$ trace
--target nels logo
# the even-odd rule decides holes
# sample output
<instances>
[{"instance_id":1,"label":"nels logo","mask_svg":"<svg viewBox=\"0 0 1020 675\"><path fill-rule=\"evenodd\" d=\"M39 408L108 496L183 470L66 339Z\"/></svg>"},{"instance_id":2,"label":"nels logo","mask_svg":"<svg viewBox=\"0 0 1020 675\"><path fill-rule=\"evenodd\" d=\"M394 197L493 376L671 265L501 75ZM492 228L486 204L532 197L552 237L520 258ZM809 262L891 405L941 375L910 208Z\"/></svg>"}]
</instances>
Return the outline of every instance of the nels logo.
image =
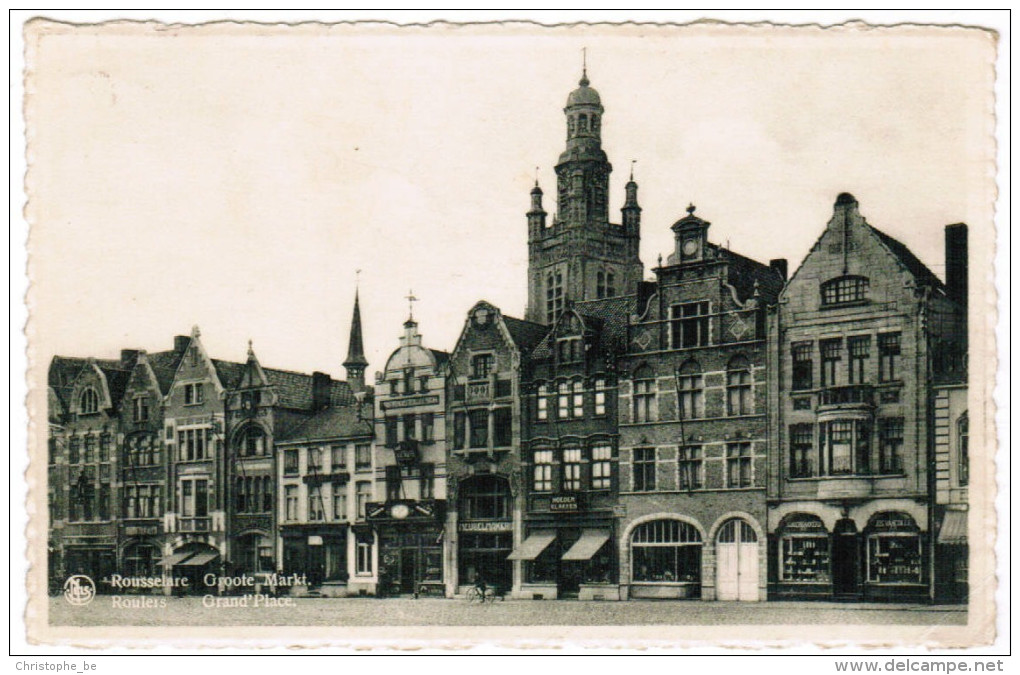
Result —
<instances>
[{"instance_id":1,"label":"nels logo","mask_svg":"<svg viewBox=\"0 0 1020 675\"><path fill-rule=\"evenodd\" d=\"M82 606L87 605L94 599L96 592L95 585L91 578L85 575L73 575L67 579L63 587L63 594L67 602L74 606Z\"/></svg>"}]
</instances>

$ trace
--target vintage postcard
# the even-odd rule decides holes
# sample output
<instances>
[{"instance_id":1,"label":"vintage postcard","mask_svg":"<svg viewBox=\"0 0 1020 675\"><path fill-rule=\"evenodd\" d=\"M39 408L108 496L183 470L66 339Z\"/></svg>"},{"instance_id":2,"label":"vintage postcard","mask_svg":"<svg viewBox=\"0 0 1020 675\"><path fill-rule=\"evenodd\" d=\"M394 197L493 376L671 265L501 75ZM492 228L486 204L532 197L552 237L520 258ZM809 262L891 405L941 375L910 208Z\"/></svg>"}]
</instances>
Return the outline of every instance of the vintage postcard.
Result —
<instances>
[{"instance_id":1,"label":"vintage postcard","mask_svg":"<svg viewBox=\"0 0 1020 675\"><path fill-rule=\"evenodd\" d=\"M29 640L57 645L470 646L833 646L963 647L988 644L995 638L995 293L993 282L995 178L994 31L956 26L595 25L481 24L67 24L38 18L25 24L29 250Z\"/></svg>"}]
</instances>

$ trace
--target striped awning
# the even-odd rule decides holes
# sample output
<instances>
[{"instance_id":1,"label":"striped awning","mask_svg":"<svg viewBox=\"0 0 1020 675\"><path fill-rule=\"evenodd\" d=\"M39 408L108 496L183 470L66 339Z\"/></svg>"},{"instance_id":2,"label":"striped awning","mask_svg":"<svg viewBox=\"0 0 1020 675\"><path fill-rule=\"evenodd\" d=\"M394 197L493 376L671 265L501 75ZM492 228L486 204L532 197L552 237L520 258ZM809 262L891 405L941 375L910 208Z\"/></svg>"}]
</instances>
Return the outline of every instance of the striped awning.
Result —
<instances>
[{"instance_id":1,"label":"striped awning","mask_svg":"<svg viewBox=\"0 0 1020 675\"><path fill-rule=\"evenodd\" d=\"M948 511L945 515L938 536L937 540L939 544L967 544L967 525L968 513L964 511Z\"/></svg>"},{"instance_id":2,"label":"striped awning","mask_svg":"<svg viewBox=\"0 0 1020 675\"><path fill-rule=\"evenodd\" d=\"M556 536L555 530L536 530L516 549L508 556L507 560L526 560L530 561L536 558L555 540Z\"/></svg>"},{"instance_id":3,"label":"striped awning","mask_svg":"<svg viewBox=\"0 0 1020 675\"><path fill-rule=\"evenodd\" d=\"M218 553L214 552L200 552L178 563L178 565L187 566L200 566L204 565L218 557Z\"/></svg>"},{"instance_id":4,"label":"striped awning","mask_svg":"<svg viewBox=\"0 0 1020 675\"><path fill-rule=\"evenodd\" d=\"M194 551L189 550L174 553L160 561L160 564L167 567L172 567L179 564L186 559L194 555Z\"/></svg>"}]
</instances>

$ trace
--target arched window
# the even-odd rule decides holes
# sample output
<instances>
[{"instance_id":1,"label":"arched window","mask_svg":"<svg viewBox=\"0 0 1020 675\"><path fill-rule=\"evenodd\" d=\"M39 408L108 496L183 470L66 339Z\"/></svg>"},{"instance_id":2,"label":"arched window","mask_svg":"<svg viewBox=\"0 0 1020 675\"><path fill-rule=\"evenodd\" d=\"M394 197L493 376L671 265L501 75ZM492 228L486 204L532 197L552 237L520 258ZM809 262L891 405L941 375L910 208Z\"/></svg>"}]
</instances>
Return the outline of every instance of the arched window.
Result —
<instances>
[{"instance_id":1,"label":"arched window","mask_svg":"<svg viewBox=\"0 0 1020 675\"><path fill-rule=\"evenodd\" d=\"M88 387L81 393L79 401L79 408L80 414L96 414L99 410L99 397L97 392L93 387Z\"/></svg>"},{"instance_id":2,"label":"arched window","mask_svg":"<svg viewBox=\"0 0 1020 675\"><path fill-rule=\"evenodd\" d=\"M694 526L681 520L663 519L643 523L635 528L631 537L632 561L632 577L634 582L684 582L693 583L700 582L701 574L701 557L703 541L700 534Z\"/></svg>"},{"instance_id":3,"label":"arched window","mask_svg":"<svg viewBox=\"0 0 1020 675\"><path fill-rule=\"evenodd\" d=\"M657 417L656 410L656 383L653 371L646 365L637 369L634 374L633 389L634 422L647 422L656 421Z\"/></svg>"},{"instance_id":4,"label":"arched window","mask_svg":"<svg viewBox=\"0 0 1020 675\"><path fill-rule=\"evenodd\" d=\"M742 356L737 356L729 361L727 368L727 411L729 416L735 416L751 414L753 410L750 367L746 358Z\"/></svg>"},{"instance_id":5,"label":"arched window","mask_svg":"<svg viewBox=\"0 0 1020 675\"><path fill-rule=\"evenodd\" d=\"M681 367L678 374L678 387L680 394L680 413L682 419L693 419L703 416L703 378L701 366L695 360L688 360Z\"/></svg>"},{"instance_id":6,"label":"arched window","mask_svg":"<svg viewBox=\"0 0 1020 675\"><path fill-rule=\"evenodd\" d=\"M606 276L603 271L599 270L596 275L596 297L599 299L606 297Z\"/></svg>"},{"instance_id":7,"label":"arched window","mask_svg":"<svg viewBox=\"0 0 1020 675\"><path fill-rule=\"evenodd\" d=\"M250 426L242 431L240 438L240 454L245 457L254 456L260 456L266 454L266 440L264 432L258 426Z\"/></svg>"},{"instance_id":8,"label":"arched window","mask_svg":"<svg viewBox=\"0 0 1020 675\"><path fill-rule=\"evenodd\" d=\"M866 277L851 275L847 275L824 282L821 286L822 306L828 306L867 300L869 281Z\"/></svg>"}]
</instances>

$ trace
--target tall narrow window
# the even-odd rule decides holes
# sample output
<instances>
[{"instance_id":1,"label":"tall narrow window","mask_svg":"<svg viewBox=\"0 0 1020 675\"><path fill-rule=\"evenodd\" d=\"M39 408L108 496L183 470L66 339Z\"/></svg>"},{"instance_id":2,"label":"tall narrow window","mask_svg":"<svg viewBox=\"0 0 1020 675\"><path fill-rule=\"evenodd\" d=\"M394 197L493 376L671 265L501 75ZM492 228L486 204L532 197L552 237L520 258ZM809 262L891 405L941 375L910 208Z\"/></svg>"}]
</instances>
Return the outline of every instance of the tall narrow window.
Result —
<instances>
[{"instance_id":1,"label":"tall narrow window","mask_svg":"<svg viewBox=\"0 0 1020 675\"><path fill-rule=\"evenodd\" d=\"M849 384L861 384L866 382L866 371L868 360L870 357L870 336L856 336L848 338L849 366Z\"/></svg>"},{"instance_id":2,"label":"tall narrow window","mask_svg":"<svg viewBox=\"0 0 1020 675\"><path fill-rule=\"evenodd\" d=\"M656 452L655 448L636 448L632 451L634 456L633 463L633 481L634 491L654 491L656 488Z\"/></svg>"},{"instance_id":3,"label":"tall narrow window","mask_svg":"<svg viewBox=\"0 0 1020 675\"><path fill-rule=\"evenodd\" d=\"M149 420L149 400L147 396L140 396L133 399L133 420L136 422L143 422Z\"/></svg>"},{"instance_id":4,"label":"tall narrow window","mask_svg":"<svg viewBox=\"0 0 1020 675\"><path fill-rule=\"evenodd\" d=\"M601 299L606 297L606 284L605 273L601 270L596 273L596 298Z\"/></svg>"},{"instance_id":5,"label":"tall narrow window","mask_svg":"<svg viewBox=\"0 0 1020 675\"><path fill-rule=\"evenodd\" d=\"M696 302L670 306L670 329L671 348L675 349L705 346L709 344L709 302Z\"/></svg>"},{"instance_id":6,"label":"tall narrow window","mask_svg":"<svg viewBox=\"0 0 1020 675\"><path fill-rule=\"evenodd\" d=\"M371 444L364 443L366 444L357 444L355 447L355 467L359 470L370 468L372 463L372 448Z\"/></svg>"},{"instance_id":7,"label":"tall narrow window","mask_svg":"<svg viewBox=\"0 0 1020 675\"><path fill-rule=\"evenodd\" d=\"M574 418L579 418L584 416L584 390L583 381L579 380L575 380L572 384L572 413Z\"/></svg>"},{"instance_id":8,"label":"tall narrow window","mask_svg":"<svg viewBox=\"0 0 1020 675\"><path fill-rule=\"evenodd\" d=\"M678 373L678 385L680 401L680 413L682 419L694 419L702 416L703 404L703 377L700 365L696 361L689 360L682 365Z\"/></svg>"},{"instance_id":9,"label":"tall narrow window","mask_svg":"<svg viewBox=\"0 0 1020 675\"><path fill-rule=\"evenodd\" d=\"M965 413L959 420L957 424L959 451L958 458L958 479L959 485L964 486L968 484L969 480L969 424L968 417Z\"/></svg>"},{"instance_id":10,"label":"tall narrow window","mask_svg":"<svg viewBox=\"0 0 1020 675\"><path fill-rule=\"evenodd\" d=\"M285 486L285 513L287 521L295 521L299 519L298 510L299 506L298 499L298 486L292 485Z\"/></svg>"},{"instance_id":11,"label":"tall narrow window","mask_svg":"<svg viewBox=\"0 0 1020 675\"><path fill-rule=\"evenodd\" d=\"M606 286L605 297L616 297L616 291L615 276L614 272L610 271L606 273Z\"/></svg>"},{"instance_id":12,"label":"tall narrow window","mask_svg":"<svg viewBox=\"0 0 1020 675\"><path fill-rule=\"evenodd\" d=\"M536 401L536 416L539 421L544 421L548 419L549 388L547 384L543 384L538 387Z\"/></svg>"},{"instance_id":13,"label":"tall narrow window","mask_svg":"<svg viewBox=\"0 0 1020 675\"><path fill-rule=\"evenodd\" d=\"M655 421L658 417L655 413L656 397L656 383L653 373L649 367L645 366L636 370L633 388L634 423Z\"/></svg>"},{"instance_id":14,"label":"tall narrow window","mask_svg":"<svg viewBox=\"0 0 1020 675\"><path fill-rule=\"evenodd\" d=\"M727 487L748 487L753 484L752 469L751 443L729 443L726 451L727 459Z\"/></svg>"},{"instance_id":15,"label":"tall narrow window","mask_svg":"<svg viewBox=\"0 0 1020 675\"><path fill-rule=\"evenodd\" d=\"M563 309L564 305L563 275L558 271L547 275L546 284L546 323L552 325Z\"/></svg>"},{"instance_id":16,"label":"tall narrow window","mask_svg":"<svg viewBox=\"0 0 1020 675\"><path fill-rule=\"evenodd\" d=\"M283 469L284 475L295 475L299 473L299 455L297 449L288 449L283 452Z\"/></svg>"},{"instance_id":17,"label":"tall narrow window","mask_svg":"<svg viewBox=\"0 0 1020 675\"><path fill-rule=\"evenodd\" d=\"M810 477L815 475L815 464L816 454L814 446L814 429L812 424L798 424L790 426L790 476L794 478Z\"/></svg>"},{"instance_id":18,"label":"tall narrow window","mask_svg":"<svg viewBox=\"0 0 1020 675\"><path fill-rule=\"evenodd\" d=\"M466 442L466 413L462 412L454 412L454 449L464 449Z\"/></svg>"},{"instance_id":19,"label":"tall narrow window","mask_svg":"<svg viewBox=\"0 0 1020 675\"><path fill-rule=\"evenodd\" d=\"M612 447L609 445L598 445L591 448L592 458L592 486L592 490L610 489L612 477Z\"/></svg>"},{"instance_id":20,"label":"tall narrow window","mask_svg":"<svg viewBox=\"0 0 1020 675\"><path fill-rule=\"evenodd\" d=\"M583 460L581 448L567 448L563 450L563 468L562 487L563 491L577 491L581 490L582 484L582 464Z\"/></svg>"},{"instance_id":21,"label":"tall narrow window","mask_svg":"<svg viewBox=\"0 0 1020 675\"><path fill-rule=\"evenodd\" d=\"M699 445L685 445L678 448L678 460L679 482L681 489L700 489L703 485L703 448Z\"/></svg>"},{"instance_id":22,"label":"tall narrow window","mask_svg":"<svg viewBox=\"0 0 1020 675\"><path fill-rule=\"evenodd\" d=\"M813 345L811 342L800 342L792 345L792 390L804 390L813 388L813 355L812 357Z\"/></svg>"},{"instance_id":23,"label":"tall narrow window","mask_svg":"<svg viewBox=\"0 0 1020 675\"><path fill-rule=\"evenodd\" d=\"M421 434L421 441L428 443L434 441L434 413L423 413L421 417L421 423L422 429Z\"/></svg>"},{"instance_id":24,"label":"tall narrow window","mask_svg":"<svg viewBox=\"0 0 1020 675\"><path fill-rule=\"evenodd\" d=\"M417 436L415 428L416 422L416 416L412 414L402 416L403 432L404 439L416 439Z\"/></svg>"},{"instance_id":25,"label":"tall narrow window","mask_svg":"<svg viewBox=\"0 0 1020 675\"><path fill-rule=\"evenodd\" d=\"M356 505L358 518L364 519L366 514L367 504L371 498L372 486L370 482L356 482Z\"/></svg>"},{"instance_id":26,"label":"tall narrow window","mask_svg":"<svg viewBox=\"0 0 1020 675\"><path fill-rule=\"evenodd\" d=\"M537 450L533 452L533 490L536 492L552 492L552 476L553 454L553 450Z\"/></svg>"},{"instance_id":27,"label":"tall narrow window","mask_svg":"<svg viewBox=\"0 0 1020 675\"><path fill-rule=\"evenodd\" d=\"M341 521L347 520L347 485L338 482L332 484L332 493L333 515L334 520Z\"/></svg>"},{"instance_id":28,"label":"tall narrow window","mask_svg":"<svg viewBox=\"0 0 1020 675\"><path fill-rule=\"evenodd\" d=\"M596 378L594 385L594 414L597 416L602 416L606 415L606 397L607 383L605 378Z\"/></svg>"},{"instance_id":29,"label":"tall narrow window","mask_svg":"<svg viewBox=\"0 0 1020 675\"><path fill-rule=\"evenodd\" d=\"M837 381L837 372L838 364L841 359L841 350L842 340L837 338L824 340L820 342L821 354L821 386L826 387L831 387L836 385Z\"/></svg>"},{"instance_id":30,"label":"tall narrow window","mask_svg":"<svg viewBox=\"0 0 1020 675\"><path fill-rule=\"evenodd\" d=\"M470 448L484 448L488 446L488 420L489 414L487 410L483 409L469 411L470 435Z\"/></svg>"},{"instance_id":31,"label":"tall narrow window","mask_svg":"<svg viewBox=\"0 0 1020 675\"><path fill-rule=\"evenodd\" d=\"M902 455L904 435L904 418L885 418L879 420L879 450L880 472L885 473L901 473L903 469L903 459Z\"/></svg>"},{"instance_id":32,"label":"tall narrow window","mask_svg":"<svg viewBox=\"0 0 1020 675\"><path fill-rule=\"evenodd\" d=\"M321 521L325 519L325 513L322 495L321 485L308 485L308 521Z\"/></svg>"},{"instance_id":33,"label":"tall narrow window","mask_svg":"<svg viewBox=\"0 0 1020 675\"><path fill-rule=\"evenodd\" d=\"M901 346L900 333L886 333L878 336L879 364L879 380L883 382L895 381L900 379L899 366L899 361L901 353Z\"/></svg>"},{"instance_id":34,"label":"tall narrow window","mask_svg":"<svg viewBox=\"0 0 1020 675\"><path fill-rule=\"evenodd\" d=\"M396 446L398 442L398 420L395 416L385 418L384 424L385 432L385 442L386 446L391 448Z\"/></svg>"},{"instance_id":35,"label":"tall narrow window","mask_svg":"<svg viewBox=\"0 0 1020 675\"><path fill-rule=\"evenodd\" d=\"M86 415L91 414L96 414L99 410L99 399L98 394L94 388L88 387L81 393L79 401L79 408L80 414Z\"/></svg>"},{"instance_id":36,"label":"tall narrow window","mask_svg":"<svg viewBox=\"0 0 1020 675\"><path fill-rule=\"evenodd\" d=\"M558 395L557 402L557 415L558 419L568 419L570 411L570 384L566 381L562 381L558 383L557 390Z\"/></svg>"},{"instance_id":37,"label":"tall narrow window","mask_svg":"<svg viewBox=\"0 0 1020 675\"><path fill-rule=\"evenodd\" d=\"M741 356L732 358L727 368L727 409L730 416L750 415L753 411L751 377L748 360Z\"/></svg>"},{"instance_id":38,"label":"tall narrow window","mask_svg":"<svg viewBox=\"0 0 1020 675\"><path fill-rule=\"evenodd\" d=\"M501 407L494 410L492 414L493 418L493 441L494 447L508 447L512 445L513 432L512 421L512 410L508 407Z\"/></svg>"},{"instance_id":39,"label":"tall narrow window","mask_svg":"<svg viewBox=\"0 0 1020 675\"><path fill-rule=\"evenodd\" d=\"M853 421L840 420L827 423L827 428L829 471L830 475L849 474L853 472L852 454L853 434Z\"/></svg>"}]
</instances>

